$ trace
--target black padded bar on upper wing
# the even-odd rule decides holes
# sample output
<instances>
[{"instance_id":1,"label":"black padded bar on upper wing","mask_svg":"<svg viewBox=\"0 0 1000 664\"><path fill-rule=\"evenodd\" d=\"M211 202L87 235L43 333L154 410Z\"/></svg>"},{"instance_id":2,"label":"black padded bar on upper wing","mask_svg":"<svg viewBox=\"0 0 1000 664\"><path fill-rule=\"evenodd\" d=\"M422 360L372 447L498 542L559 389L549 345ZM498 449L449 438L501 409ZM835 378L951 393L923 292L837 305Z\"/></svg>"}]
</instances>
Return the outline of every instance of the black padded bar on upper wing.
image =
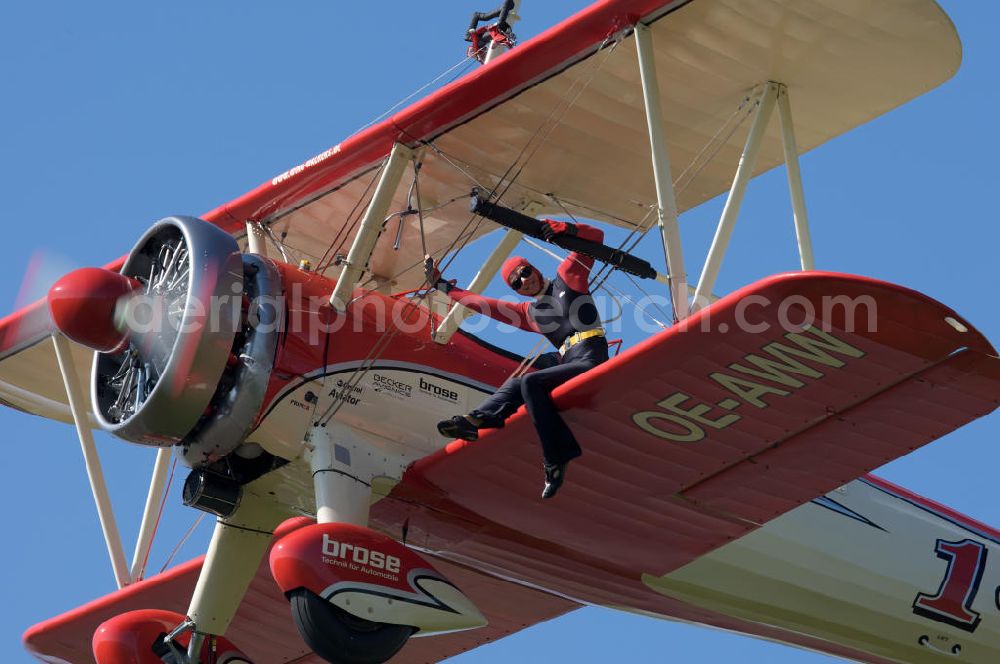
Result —
<instances>
[{"instance_id":1,"label":"black padded bar on upper wing","mask_svg":"<svg viewBox=\"0 0 1000 664\"><path fill-rule=\"evenodd\" d=\"M621 250L575 236L567 235L554 237L551 242L565 249L586 255L641 278L650 279L656 278L657 273L650 263ZM474 191L470 201L470 211L493 221L499 224L540 240L544 240L541 230L542 222L521 213L490 202L482 198L478 191Z\"/></svg>"}]
</instances>

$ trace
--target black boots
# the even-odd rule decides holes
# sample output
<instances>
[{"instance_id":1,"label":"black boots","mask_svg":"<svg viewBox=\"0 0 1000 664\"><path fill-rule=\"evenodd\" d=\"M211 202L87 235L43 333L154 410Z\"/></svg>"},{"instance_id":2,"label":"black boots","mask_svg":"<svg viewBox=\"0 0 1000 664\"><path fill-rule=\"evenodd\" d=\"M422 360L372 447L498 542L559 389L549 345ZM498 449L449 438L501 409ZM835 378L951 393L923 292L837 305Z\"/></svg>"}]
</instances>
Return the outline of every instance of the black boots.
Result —
<instances>
[{"instance_id":1,"label":"black boots","mask_svg":"<svg viewBox=\"0 0 1000 664\"><path fill-rule=\"evenodd\" d=\"M503 421L499 419L482 420L478 427L463 415L456 415L449 419L438 422L437 427L440 434L445 437L470 441L477 441L480 428L499 428L503 426ZM542 499L548 499L554 497L564 482L568 462L560 464L543 464L545 481L542 493Z\"/></svg>"},{"instance_id":2,"label":"black boots","mask_svg":"<svg viewBox=\"0 0 1000 664\"><path fill-rule=\"evenodd\" d=\"M478 427L472 424L465 416L457 415L449 419L438 422L437 429L442 436L450 438L456 438L468 441L474 441L478 439Z\"/></svg>"},{"instance_id":3,"label":"black boots","mask_svg":"<svg viewBox=\"0 0 1000 664\"><path fill-rule=\"evenodd\" d=\"M438 422L437 429L442 436L470 441L478 440L478 429L484 429L504 428L504 420L498 416L489 416L479 417L479 424L475 425L465 416L458 415L446 420Z\"/></svg>"},{"instance_id":4,"label":"black boots","mask_svg":"<svg viewBox=\"0 0 1000 664\"><path fill-rule=\"evenodd\" d=\"M568 462L561 464L544 464L545 482L541 498L546 499L554 497L564 482Z\"/></svg>"}]
</instances>

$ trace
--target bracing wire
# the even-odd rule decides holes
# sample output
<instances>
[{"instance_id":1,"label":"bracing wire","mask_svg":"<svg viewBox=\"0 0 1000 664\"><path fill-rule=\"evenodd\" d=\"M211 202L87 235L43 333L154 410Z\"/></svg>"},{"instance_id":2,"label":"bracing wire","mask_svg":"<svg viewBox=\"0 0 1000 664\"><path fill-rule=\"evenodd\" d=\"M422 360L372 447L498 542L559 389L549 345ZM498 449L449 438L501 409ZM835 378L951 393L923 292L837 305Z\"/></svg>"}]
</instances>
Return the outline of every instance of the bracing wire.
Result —
<instances>
[{"instance_id":1,"label":"bracing wire","mask_svg":"<svg viewBox=\"0 0 1000 664\"><path fill-rule=\"evenodd\" d=\"M288 264L289 260L288 255L285 248L284 243L277 238L269 224L260 224L260 226L275 247L281 255L284 262Z\"/></svg>"},{"instance_id":2,"label":"bracing wire","mask_svg":"<svg viewBox=\"0 0 1000 664\"><path fill-rule=\"evenodd\" d=\"M665 329L668 325L657 319L641 307L625 293L621 290L609 284L603 283L596 287L605 290L615 300L615 294L634 306L656 324ZM566 260L546 247L529 238L525 238L526 243L560 262ZM583 264L577 257L572 259L579 264ZM566 258L573 258L572 254ZM668 314L661 309L661 313ZM619 308L623 309L619 302ZM644 295L649 296L644 291Z\"/></svg>"},{"instance_id":3,"label":"bracing wire","mask_svg":"<svg viewBox=\"0 0 1000 664\"><path fill-rule=\"evenodd\" d=\"M580 97L606 63L618 42L616 36L608 36L596 51L606 50L604 57L593 60L589 70L575 80L560 102L554 106L521 148L514 160L490 191L490 197L500 202L520 176L524 169L551 134L561 123L566 114L575 106ZM482 217L476 219L477 215L473 215L462 230L463 234L475 220L476 225L459 247L442 266L442 271L448 267L459 255L484 221ZM430 141L424 141L450 164L457 166L447 155ZM460 172L475 180L467 171L459 168ZM454 243L445 252L445 256L454 247ZM605 48L610 44L611 48Z\"/></svg>"},{"instance_id":4,"label":"bracing wire","mask_svg":"<svg viewBox=\"0 0 1000 664\"><path fill-rule=\"evenodd\" d=\"M426 239L424 219L419 186L419 172L421 167L421 163L415 159L413 163L414 174L411 194L415 194L416 200L416 209L418 220L419 232L421 243L422 255L428 255ZM412 208L412 199L407 201Z\"/></svg>"},{"instance_id":5,"label":"bracing wire","mask_svg":"<svg viewBox=\"0 0 1000 664\"><path fill-rule=\"evenodd\" d=\"M610 49L604 58L597 60L589 76L585 77L582 85L569 102L560 109L559 105L552 109L546 119L529 138L513 162L491 191L491 197L501 200L504 195L516 181L527 164L565 115L573 106L607 59L613 49ZM397 326L387 334L380 336L368 354L346 382L350 389L356 386L400 330ZM484 219L478 215L472 214L458 235L444 251L444 255L451 254L448 260L441 268L443 270L451 264L476 234ZM340 400L334 400L316 422L321 425L325 425L335 416L344 402ZM419 311L419 304L428 295L429 289L408 301L402 315L407 316L413 311ZM528 153L529 148L544 131L544 138ZM502 192L496 192L508 178ZM527 156L517 169L518 163L526 153ZM581 82L576 80L574 86ZM609 42L609 38L601 48ZM404 318L402 322L410 322Z\"/></svg>"},{"instance_id":6,"label":"bracing wire","mask_svg":"<svg viewBox=\"0 0 1000 664\"><path fill-rule=\"evenodd\" d=\"M491 195L499 201L516 181L528 163L568 111L572 108L603 64L603 59L592 70L580 89L576 91L573 97L562 109L554 108L525 144L514 161L491 191ZM692 165L685 169L677 180L678 193L685 190L728 140L748 115L749 111L726 132L726 128L746 105L746 99L716 133L691 163L696 163L702 155L709 154L706 160L691 172ZM473 215L449 246L444 250L443 255L451 254L447 262L442 265L442 269L447 268L458 256L468 243L476 234L483 221L482 217L476 219L477 215ZM348 381L351 387L355 386L367 372L371 365L381 354L398 332L398 328L381 337ZM667 324L659 320L638 304L622 291L606 284L608 278L617 268L605 265L601 270L606 272L597 276L593 281L600 280L596 288L603 288L615 297L609 288L613 290L661 328L667 328ZM653 224L645 225L646 221L656 206L650 208L639 224L622 243L622 247L632 239L629 250L635 247L645 234L652 228ZM475 183L479 184L474 176L454 162L445 152L429 141L422 141L433 151ZM341 401L335 401L319 419L324 425L331 420L342 405ZM415 310L426 296L428 292L424 292L409 301L404 311L404 316ZM556 196L550 196L571 219L576 219ZM630 282L648 299L652 300L647 292L629 275ZM676 313L668 313L653 302L654 306L667 318L676 321ZM415 268L419 263L402 269L395 277ZM513 170L526 154L527 156L517 169ZM528 367L537 359L537 354L528 363ZM541 248L536 244L528 240L529 244ZM725 131L725 138L718 139ZM468 228L475 222L471 232ZM542 140L535 142L544 133ZM503 183L503 190L497 193ZM619 302L618 307L623 310ZM454 250L457 244L459 249ZM579 78L574 84L579 83ZM686 178L682 183L681 178Z\"/></svg>"},{"instance_id":7,"label":"bracing wire","mask_svg":"<svg viewBox=\"0 0 1000 664\"><path fill-rule=\"evenodd\" d=\"M574 93L568 102L555 106L521 149L515 159L490 192L490 197L500 201L517 180L525 167L576 102L605 63L617 43L609 36L598 50L602 50L611 42L612 48L608 49L604 58L596 60L589 73L576 81L570 91ZM443 254L451 256L440 268L445 269L453 262L476 234L484 219L473 214ZM366 357L346 383L353 388L367 372L370 366L369 359L373 363L398 332L398 327L386 335L382 335ZM336 400L317 421L325 426L336 414L343 402ZM441 150L430 141L422 142L475 182L474 177L456 164ZM403 315L409 314L411 304L416 309L428 293L424 292L409 301ZM400 274L413 268L403 269ZM502 184L504 188L497 193ZM475 226L468 230L475 221Z\"/></svg>"},{"instance_id":8,"label":"bracing wire","mask_svg":"<svg viewBox=\"0 0 1000 664\"><path fill-rule=\"evenodd\" d=\"M197 518L174 547L160 571L161 574L167 569L180 549L187 541L205 516L205 512L201 512Z\"/></svg>"},{"instance_id":9,"label":"bracing wire","mask_svg":"<svg viewBox=\"0 0 1000 664\"><path fill-rule=\"evenodd\" d=\"M162 517L173 480L178 460L175 455L173 462L163 495L160 502L157 515L150 538L150 544L154 540ZM150 546L147 550L138 573L138 580L144 579L147 565L152 547Z\"/></svg>"},{"instance_id":10,"label":"bracing wire","mask_svg":"<svg viewBox=\"0 0 1000 664\"><path fill-rule=\"evenodd\" d=\"M556 105L523 146L514 160L492 188L483 187L481 182L430 140L420 141L477 186L490 191L490 197L500 201L522 174L527 165L587 88L608 56L595 62L589 75L576 79L570 91L576 93L561 107ZM690 185L718 153L753 109L747 107L749 97L734 111L675 181L675 192L680 193ZM473 215L442 254L450 257L440 268L445 269L455 260L471 239L475 236L484 219ZM395 329L379 339L347 383L354 386L368 370L370 360L374 362L399 330ZM592 280L600 288L612 288L663 329L669 326L638 305L619 289L605 285L607 279L617 268L605 265ZM630 249L635 247L654 224L644 224L656 206L653 206L620 245L624 246L631 241ZM339 400L334 402L320 418L324 424L334 417L342 404ZM414 311L430 291L427 290L408 301L404 316L409 314L411 304ZM550 196L574 222L575 217L557 197ZM629 275L634 286L649 299L649 294ZM675 322L677 315L663 311L654 301L654 306ZM411 192L417 187L417 167L415 166L414 181ZM418 263L399 271L396 276L415 268ZM426 254L426 246L421 222L421 241ZM602 50L612 41L610 37L597 50ZM535 360L537 353L522 370L527 370ZM617 44L616 40L607 51L609 56ZM417 213L422 216L418 193ZM528 243L547 251L528 239ZM619 317L623 309L619 303Z\"/></svg>"},{"instance_id":11,"label":"bracing wire","mask_svg":"<svg viewBox=\"0 0 1000 664\"><path fill-rule=\"evenodd\" d=\"M395 111L426 90L432 87L453 72L465 68L466 70L470 69L475 59L475 54L468 55L447 69L430 81L426 83L393 105L381 114L352 133L357 134L387 118ZM456 77L463 75L465 71L458 71Z\"/></svg>"},{"instance_id":12,"label":"bracing wire","mask_svg":"<svg viewBox=\"0 0 1000 664\"><path fill-rule=\"evenodd\" d=\"M738 128L751 116L754 106L751 95L747 95L743 99L677 178L673 182L675 193L678 196L690 186L729 140ZM646 220L658 207L654 205L620 244L619 249L630 253L653 227L653 223L646 225ZM600 287L618 269L605 263L593 281ZM672 317L676 323L676 308L671 301ZM648 298L648 294L629 276L638 289ZM550 195L564 211L566 209L558 199Z\"/></svg>"},{"instance_id":13,"label":"bracing wire","mask_svg":"<svg viewBox=\"0 0 1000 664\"><path fill-rule=\"evenodd\" d=\"M345 223L334 237L324 254L317 263L316 272L321 274L334 263L337 255L363 215L362 203L364 203L384 169L388 161L387 156L375 171L364 190L347 216Z\"/></svg>"}]
</instances>

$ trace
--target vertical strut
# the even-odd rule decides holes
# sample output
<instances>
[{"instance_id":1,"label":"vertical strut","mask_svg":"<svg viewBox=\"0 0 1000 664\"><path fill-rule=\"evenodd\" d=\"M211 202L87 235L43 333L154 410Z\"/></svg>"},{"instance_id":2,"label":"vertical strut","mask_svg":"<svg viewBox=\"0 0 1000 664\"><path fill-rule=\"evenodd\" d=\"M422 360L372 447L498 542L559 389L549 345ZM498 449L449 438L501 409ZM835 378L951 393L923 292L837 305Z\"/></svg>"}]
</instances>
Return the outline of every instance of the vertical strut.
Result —
<instances>
[{"instance_id":1,"label":"vertical strut","mask_svg":"<svg viewBox=\"0 0 1000 664\"><path fill-rule=\"evenodd\" d=\"M267 258L266 236L259 223L255 221L249 220L246 222L247 240L247 253L260 255Z\"/></svg>"},{"instance_id":2,"label":"vertical strut","mask_svg":"<svg viewBox=\"0 0 1000 664\"><path fill-rule=\"evenodd\" d=\"M696 289L694 307L699 308L701 303L707 303L714 287L748 183L752 176L763 137L777 96L778 84L769 81L764 88L759 99L759 106L747 138L733 182L709 252Z\"/></svg>"},{"instance_id":3,"label":"vertical strut","mask_svg":"<svg viewBox=\"0 0 1000 664\"><path fill-rule=\"evenodd\" d=\"M665 135L660 93L656 73L652 39L648 26L638 23L635 27L635 35L651 151L652 164L658 204L657 218L663 244L670 281L671 296L676 317L683 320L688 314L688 289L678 222L678 214Z\"/></svg>"},{"instance_id":4,"label":"vertical strut","mask_svg":"<svg viewBox=\"0 0 1000 664\"><path fill-rule=\"evenodd\" d=\"M186 614L193 624L192 644L199 635L224 635L234 618L270 544L275 527L289 515L287 508L267 497L261 497L250 491L244 491L239 507L231 516L218 519ZM193 649L189 654L198 652Z\"/></svg>"},{"instance_id":5,"label":"vertical strut","mask_svg":"<svg viewBox=\"0 0 1000 664\"><path fill-rule=\"evenodd\" d=\"M787 87L782 85L778 92L777 103L782 132L784 153L798 247L802 270L815 270L815 264L808 218L806 209L796 141Z\"/></svg>"},{"instance_id":6,"label":"vertical strut","mask_svg":"<svg viewBox=\"0 0 1000 664\"><path fill-rule=\"evenodd\" d=\"M131 568L130 578L132 583L141 580L144 575L144 565L151 546L155 528L155 521L158 515L160 503L162 502L168 474L171 455L171 447L158 448L142 519Z\"/></svg>"},{"instance_id":7,"label":"vertical strut","mask_svg":"<svg viewBox=\"0 0 1000 664\"><path fill-rule=\"evenodd\" d=\"M318 523L348 523L367 527L369 516L369 505L372 492L371 483L358 475L365 476L360 467L364 463L359 457L360 448L352 443L353 439L348 428L339 426L336 422L331 422L329 427L315 427L308 437L308 455L313 477ZM356 458L352 465L352 447Z\"/></svg>"},{"instance_id":8,"label":"vertical strut","mask_svg":"<svg viewBox=\"0 0 1000 664\"><path fill-rule=\"evenodd\" d=\"M392 149L348 255L346 264L342 270L329 303L339 311L345 311L353 288L365 270L381 231L390 204L404 172L406 165L413 159L413 150L397 142Z\"/></svg>"},{"instance_id":9,"label":"vertical strut","mask_svg":"<svg viewBox=\"0 0 1000 664\"><path fill-rule=\"evenodd\" d=\"M74 422L83 453L87 472L112 566L118 587L123 587L129 583L129 574L121 538L117 527L100 460L89 424L87 407L84 400L77 373L73 363L71 347L67 339L58 333L52 336L55 351Z\"/></svg>"}]
</instances>

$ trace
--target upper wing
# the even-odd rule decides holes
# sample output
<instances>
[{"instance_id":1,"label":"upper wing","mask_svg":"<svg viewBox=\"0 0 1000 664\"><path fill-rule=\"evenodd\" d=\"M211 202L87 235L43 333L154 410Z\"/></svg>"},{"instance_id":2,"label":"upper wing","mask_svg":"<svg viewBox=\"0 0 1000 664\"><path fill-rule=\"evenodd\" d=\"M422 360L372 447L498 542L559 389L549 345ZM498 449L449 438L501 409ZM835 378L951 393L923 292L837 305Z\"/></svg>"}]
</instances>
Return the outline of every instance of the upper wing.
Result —
<instances>
[{"instance_id":1,"label":"upper wing","mask_svg":"<svg viewBox=\"0 0 1000 664\"><path fill-rule=\"evenodd\" d=\"M1000 359L986 340L949 309L917 293L869 279L824 273L778 275L723 299L693 317L558 388L552 396L585 450L570 466L567 484L553 501L538 500L541 472L535 433L523 412L474 443L456 443L414 464L388 498L372 506L372 522L394 533L406 521L410 542L501 576L552 590L580 602L627 607L716 624L647 583L747 533L775 517L994 410L1000 403ZM814 311L813 329L787 333L781 325L781 308L795 322ZM860 309L853 318L841 307L822 304L869 301L873 318Z\"/></svg>"},{"instance_id":2,"label":"upper wing","mask_svg":"<svg viewBox=\"0 0 1000 664\"><path fill-rule=\"evenodd\" d=\"M463 200L426 214L425 243L432 253L441 252L459 238L478 237L492 226L473 223L463 201L473 185L500 192L510 208L534 203L536 212L570 212L628 228L654 223L649 211L656 201L635 43L630 27L637 21L651 24L668 143L682 212L728 190L745 138L745 131L731 131L734 120L751 109L747 99L756 87L770 80L786 84L792 102L798 148L803 152L880 115L947 80L958 69L961 47L949 18L931 0L895 0L877 3L845 3L833 0L803 4L797 0L776 0L749 4L740 0L608 0L600 2L374 127L360 133L215 212L214 219L236 230L246 219L262 220L287 241L295 254L316 260L349 249L358 206L368 199L377 168L397 141L421 149L420 191L422 208L434 208L460 196ZM417 221L407 217L396 249L397 227L390 226L375 249L368 272L406 288L420 286L422 249ZM784 161L780 132L775 121L764 138L755 173L770 169ZM406 210L411 178L405 176L390 210Z\"/></svg>"},{"instance_id":3,"label":"upper wing","mask_svg":"<svg viewBox=\"0 0 1000 664\"><path fill-rule=\"evenodd\" d=\"M511 208L534 204L535 213L572 213L629 228L655 221L649 210L655 199L632 24L651 23L670 153L678 183L680 210L688 209L728 189L745 133L731 130L754 87L771 79L786 84L793 101L798 147L804 152L940 84L954 73L960 61L961 46L949 19L932 0L888 0L878 3L778 0L749 4L740 0L604 0L413 105L203 216L240 237L248 220L263 222L284 245L291 261L306 257L321 269L348 250L382 164L396 141L420 149L419 207L426 210L422 234L414 216L390 224L376 246L364 278L399 290L421 286L423 247L435 254L492 230L491 224L473 221L463 201L473 185L498 190ZM46 308L39 302L0 321L0 400L46 417L70 421L49 344L40 343L51 331ZM779 130L773 126L765 136L755 172L771 169L784 160ZM406 175L395 194L391 211L406 210L412 177ZM78 370L86 373L89 354L80 353Z\"/></svg>"}]
</instances>

